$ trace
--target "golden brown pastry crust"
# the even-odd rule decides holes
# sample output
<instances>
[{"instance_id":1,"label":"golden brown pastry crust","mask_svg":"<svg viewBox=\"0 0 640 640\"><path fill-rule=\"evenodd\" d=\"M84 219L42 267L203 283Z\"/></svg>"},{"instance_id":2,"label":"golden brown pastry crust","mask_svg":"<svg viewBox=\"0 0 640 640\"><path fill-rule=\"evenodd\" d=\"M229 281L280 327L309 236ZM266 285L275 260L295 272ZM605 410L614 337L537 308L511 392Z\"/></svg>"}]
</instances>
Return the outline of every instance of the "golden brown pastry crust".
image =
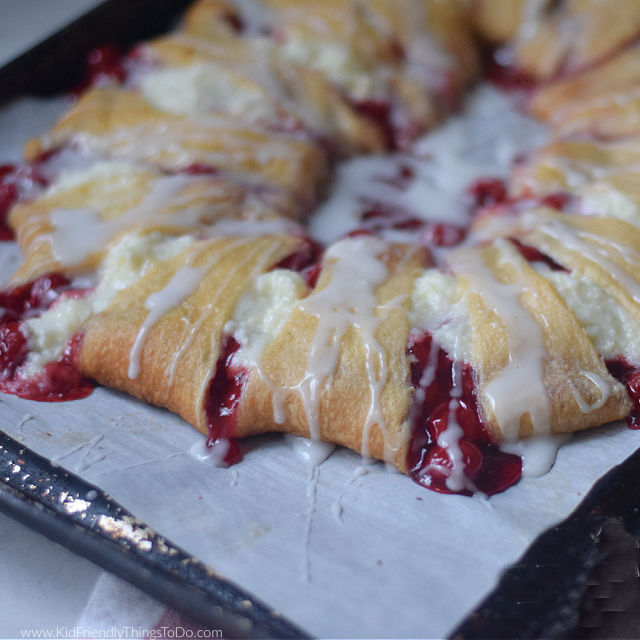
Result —
<instances>
[{"instance_id":1,"label":"golden brown pastry crust","mask_svg":"<svg viewBox=\"0 0 640 640\"><path fill-rule=\"evenodd\" d=\"M266 271L295 250L301 240L292 236L266 236L261 238L221 238L199 241L171 260L157 264L134 286L120 292L106 310L90 319L86 326L78 365L81 372L101 383L177 413L207 435L206 399L209 381L215 373L225 325L233 313L237 301L257 275ZM149 327L139 351L139 376L130 376L135 341L150 311L145 303L152 294L162 291L186 264L193 268L205 268L205 274L194 289L185 289L186 297Z\"/></svg>"},{"instance_id":2,"label":"golden brown pastry crust","mask_svg":"<svg viewBox=\"0 0 640 640\"><path fill-rule=\"evenodd\" d=\"M526 0L472 0L472 16L474 27L482 38L493 43L502 43L513 40L517 34L521 24L523 10Z\"/></svg>"},{"instance_id":3,"label":"golden brown pastry crust","mask_svg":"<svg viewBox=\"0 0 640 640\"><path fill-rule=\"evenodd\" d=\"M46 137L29 142L26 152L27 158L32 159L47 151L69 145L77 145L97 155L140 161L169 170L182 170L194 165L204 165L230 174L251 183L282 189L303 202L313 202L318 185L326 174L326 160L324 152L310 141L245 125L222 114L192 118L157 110L138 93L117 88L89 89Z\"/></svg>"},{"instance_id":4,"label":"golden brown pastry crust","mask_svg":"<svg viewBox=\"0 0 640 640\"><path fill-rule=\"evenodd\" d=\"M387 369L387 375L378 400L382 409L383 425L377 421L367 424L367 419L373 400L369 375L366 369L366 351L373 346L363 338L363 332L354 325L341 336L338 362L334 372L319 381L316 434L310 434L309 414L305 410L305 400L299 386L312 365L310 351L320 319L306 311L296 308L283 328L264 350L260 365L262 373L251 371L240 410L237 431L239 437L269 431L283 431L302 436L314 435L326 441L342 445L378 459L385 459L406 472L407 423L412 393L409 381L409 364L406 352L410 327L408 316L408 303L413 284L424 266L425 258L423 251L406 245L390 246L381 259L389 270L389 276L376 290L379 322L375 336ZM331 283L331 264L325 267L316 289L308 295L320 292ZM278 403L284 408L284 422L275 421L273 388L279 389ZM383 306L399 298L405 301L389 310ZM328 317L334 310L328 306L324 313Z\"/></svg>"},{"instance_id":5,"label":"golden brown pastry crust","mask_svg":"<svg viewBox=\"0 0 640 640\"><path fill-rule=\"evenodd\" d=\"M512 65L537 80L546 80L588 69L616 55L636 39L640 31L640 4L635 0L620 2L616 0L569 0L562 2L527 0L475 0L473 9L476 26L482 36L492 42L501 43L509 42L508 47Z\"/></svg>"},{"instance_id":6,"label":"golden brown pastry crust","mask_svg":"<svg viewBox=\"0 0 640 640\"><path fill-rule=\"evenodd\" d=\"M560 136L579 134L588 134L607 139L640 134L640 101L633 89L640 85L640 47L635 46L610 60L592 69L568 77L541 88L535 95L531 103L531 110L534 115L549 122Z\"/></svg>"},{"instance_id":7,"label":"golden brown pastry crust","mask_svg":"<svg viewBox=\"0 0 640 640\"><path fill-rule=\"evenodd\" d=\"M109 249L122 235L136 230L157 231L171 235L202 232L222 219L266 220L279 218L278 213L266 202L250 192L240 184L216 175L165 175L151 169L128 164L105 163L105 170L75 183L71 182L68 188L59 187L54 191L48 190L38 199L18 204L12 209L9 221L25 257L24 261L11 280L13 284L30 281L46 273L61 272L69 275L96 271ZM97 235L101 240L95 249L70 262L57 245L55 216L61 212L75 213L76 225L86 225L87 233Z\"/></svg>"},{"instance_id":8,"label":"golden brown pastry crust","mask_svg":"<svg viewBox=\"0 0 640 640\"><path fill-rule=\"evenodd\" d=\"M358 113L333 84L317 71L284 60L277 54L278 50L263 43L237 38L222 43L177 34L155 40L144 47L147 55L155 63L175 67L204 63L212 66L211 73L224 73L226 81L234 84L239 91L250 91L270 107L271 113L262 124L274 128L302 128L329 143L334 151L340 155L381 151L386 148L387 142L383 133L371 120ZM218 108L225 110L225 104L221 103Z\"/></svg>"},{"instance_id":9,"label":"golden brown pastry crust","mask_svg":"<svg viewBox=\"0 0 640 640\"><path fill-rule=\"evenodd\" d=\"M524 438L543 433L545 425L534 424L533 412L547 409L538 404L548 402L548 428L550 433L563 433L576 431L626 417L631 407L625 388L611 377L581 324L549 282L532 268L507 241L495 241L486 246L460 250L449 255L449 266L457 273L457 264L467 262L464 253L476 253L475 261L481 260L504 290L502 295L507 303L514 294L506 290L514 283L523 291L516 296L521 306L535 321L542 336L539 355L542 359L542 385L545 392L542 396L533 384L538 374L535 370L523 372L534 391L535 397L523 395L531 404L532 410L528 412L526 404L514 408L521 412L515 424L501 426L494 410L496 403L503 401L518 405L519 396L501 397L488 391L490 383L501 385L500 376L516 376L515 372L506 371L515 354L509 342L522 327L496 312L481 285L467 290L472 321L473 361L478 387L478 395L486 423L498 442L505 436ZM609 386L608 395L602 404L602 392L583 372L595 375ZM596 408L584 413L579 402ZM536 337L533 331L528 339L536 349ZM469 274L463 270L458 277L468 281ZM523 359L520 365L525 368L529 362ZM506 389L511 381L504 380Z\"/></svg>"}]
</instances>

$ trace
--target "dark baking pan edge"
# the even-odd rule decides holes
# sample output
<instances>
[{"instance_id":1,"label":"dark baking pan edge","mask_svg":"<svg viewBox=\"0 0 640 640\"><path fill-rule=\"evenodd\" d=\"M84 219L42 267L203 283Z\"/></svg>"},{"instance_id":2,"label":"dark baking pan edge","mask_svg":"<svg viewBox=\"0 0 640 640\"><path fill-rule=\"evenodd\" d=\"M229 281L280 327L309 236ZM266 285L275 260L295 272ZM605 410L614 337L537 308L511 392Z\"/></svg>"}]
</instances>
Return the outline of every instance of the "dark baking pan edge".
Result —
<instances>
[{"instance_id":1,"label":"dark baking pan edge","mask_svg":"<svg viewBox=\"0 0 640 640\"><path fill-rule=\"evenodd\" d=\"M210 628L223 630L225 637L254 638L306 638L310 637L275 611L160 535L95 486L49 461L0 431L0 510L23 524L127 581L198 623Z\"/></svg>"},{"instance_id":2,"label":"dark baking pan edge","mask_svg":"<svg viewBox=\"0 0 640 640\"><path fill-rule=\"evenodd\" d=\"M518 561L506 569L496 587L452 633L451 640L510 639L564 639L581 640L623 638L628 640L640 637L640 448L624 461L614 467L597 481L574 511L563 521L539 535Z\"/></svg>"},{"instance_id":3,"label":"dark baking pan edge","mask_svg":"<svg viewBox=\"0 0 640 640\"><path fill-rule=\"evenodd\" d=\"M110 44L124 51L137 42L161 34L169 29L192 0L106 0L95 8L0 68L0 102L25 94L52 95L68 90L82 80L87 54L96 46Z\"/></svg>"}]
</instances>

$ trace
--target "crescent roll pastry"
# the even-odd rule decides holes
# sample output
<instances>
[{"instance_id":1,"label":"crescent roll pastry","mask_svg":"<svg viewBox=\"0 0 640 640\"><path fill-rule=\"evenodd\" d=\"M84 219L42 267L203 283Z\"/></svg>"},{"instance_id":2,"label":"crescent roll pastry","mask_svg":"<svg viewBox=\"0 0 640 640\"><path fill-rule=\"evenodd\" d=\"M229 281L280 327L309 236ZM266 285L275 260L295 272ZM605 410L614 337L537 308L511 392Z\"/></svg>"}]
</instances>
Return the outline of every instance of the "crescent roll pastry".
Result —
<instances>
[{"instance_id":1,"label":"crescent roll pastry","mask_svg":"<svg viewBox=\"0 0 640 640\"><path fill-rule=\"evenodd\" d=\"M120 293L105 310L87 323L78 367L86 375L177 412L215 440L277 430L329 440L376 456L401 461L402 430L409 400L405 351L408 332L407 298L422 261L421 252L411 247L390 247L375 238L356 238L331 247L323 259L321 277L312 291L298 272L274 267L296 247L296 237L269 237L254 239L233 238L195 243L186 250L191 258L186 268L184 255L158 264L136 285ZM243 379L232 427L216 404L223 392L216 367L237 370ZM357 263L361 271L350 283L344 280L345 270ZM207 269L205 277L197 275L197 288L192 272L196 269ZM363 285L354 297L353 285ZM352 306L344 309L347 298Z\"/></svg>"},{"instance_id":2,"label":"crescent roll pastry","mask_svg":"<svg viewBox=\"0 0 640 640\"><path fill-rule=\"evenodd\" d=\"M513 440L549 431L555 433L575 430L625 417L631 409L624 388L609 375L597 352L579 322L547 280L536 271L508 240L495 240L487 246L453 252L448 259L449 268L463 281L463 289L469 288L468 301L471 320L471 362L476 373L477 391L485 422L497 439Z\"/></svg>"},{"instance_id":3,"label":"crescent roll pastry","mask_svg":"<svg viewBox=\"0 0 640 640\"><path fill-rule=\"evenodd\" d=\"M474 27L481 37L491 43L502 43L513 40L517 35L524 17L527 0L473 0L472 7L472 18Z\"/></svg>"},{"instance_id":4,"label":"crescent roll pastry","mask_svg":"<svg viewBox=\"0 0 640 640\"><path fill-rule=\"evenodd\" d=\"M25 259L0 295L0 390L31 399L55 401L86 396L97 382L173 411L204 433L220 464L232 464L242 456L236 439L267 432L282 432L337 444L393 465L421 485L441 492L494 494L516 483L522 472L522 459L513 452L525 439L567 434L621 419L640 427L640 149L636 98L638 46L626 46L640 28L640 3L628 2L617 14L608 1L386 0L198 0L175 32L136 47L119 82L87 89L52 130L26 147L32 186L21 192L0 167L0 186L17 201L7 216ZM413 139L455 108L463 88L478 76L478 50L471 23L486 41L505 45L515 67L544 82L532 96L529 108L561 135L515 163L508 185L488 177L455 198L473 220L468 227L416 219L402 202L429 209L434 188L421 190L420 148ZM337 162L356 153L376 153L401 148L388 166L384 157L372 158L371 171L348 197L364 210L354 231L323 248L300 225L318 202ZM450 162L444 162L437 180L447 182Z\"/></svg>"},{"instance_id":5,"label":"crescent roll pastry","mask_svg":"<svg viewBox=\"0 0 640 640\"><path fill-rule=\"evenodd\" d=\"M250 435L258 430L282 430L347 446L367 456L385 460L403 469L408 434L406 421L410 399L408 360L405 355L410 326L408 315L411 290L425 260L424 251L411 246L392 245L372 236L361 236L337 242L324 253L319 280L314 289L290 307L289 315L265 340L250 328L240 306L229 328L240 347L233 362L248 369L248 384L238 413L237 433Z\"/></svg>"},{"instance_id":6,"label":"crescent roll pastry","mask_svg":"<svg viewBox=\"0 0 640 640\"><path fill-rule=\"evenodd\" d=\"M228 42L228 39L236 37L241 32L256 35L262 32L266 33L270 27L272 19L265 7L260 2L240 3L224 0L198 0L185 13L182 20L181 30L188 34L216 41L222 40Z\"/></svg>"},{"instance_id":7,"label":"crescent roll pastry","mask_svg":"<svg viewBox=\"0 0 640 640\"><path fill-rule=\"evenodd\" d=\"M37 199L16 205L11 212L10 223L16 230L17 240L25 255L25 261L14 277L14 282L30 280L49 272L78 273L95 271L112 241L124 233L134 230L154 230L177 235L181 233L205 233L218 221L227 219L262 220L271 219L276 220L279 216L261 192L217 175L183 173L171 175L159 173L149 167L121 161L103 161L95 164L88 169L68 171Z\"/></svg>"},{"instance_id":8,"label":"crescent roll pastry","mask_svg":"<svg viewBox=\"0 0 640 640\"><path fill-rule=\"evenodd\" d=\"M640 227L640 141L634 137L608 142L598 142L582 139L567 139L555 141L538 150L514 168L510 189L516 197L536 196L541 197L557 194L570 195L573 209L589 215L620 218Z\"/></svg>"},{"instance_id":9,"label":"crescent roll pastry","mask_svg":"<svg viewBox=\"0 0 640 640\"><path fill-rule=\"evenodd\" d=\"M534 115L549 122L560 136L585 134L607 139L637 135L640 131L640 100L637 96L637 88L640 83L640 47L635 45L596 67L564 78L539 89L533 97L530 107Z\"/></svg>"},{"instance_id":10,"label":"crescent roll pastry","mask_svg":"<svg viewBox=\"0 0 640 640\"><path fill-rule=\"evenodd\" d=\"M546 80L572 73L594 66L617 54L640 34L640 5L636 1L622 2L615 0L563 0L559 2L548 0L476 0L475 21L478 29L483 36L493 42L503 43L509 41L505 51L501 51L501 57L522 72L537 80Z\"/></svg>"},{"instance_id":11,"label":"crescent roll pastry","mask_svg":"<svg viewBox=\"0 0 640 640\"><path fill-rule=\"evenodd\" d=\"M209 425L207 398L208 386L215 371L222 344L222 333L238 299L254 279L294 251L299 241L294 237L267 236L256 238L250 236L219 238L192 242L184 251L169 259L155 262L135 285L121 290L104 310L90 319L85 328L83 343L78 364L80 371L109 386L126 391L147 401L169 408L206 433Z\"/></svg>"},{"instance_id":12,"label":"crescent roll pastry","mask_svg":"<svg viewBox=\"0 0 640 640\"><path fill-rule=\"evenodd\" d=\"M215 115L198 118L175 115L155 108L137 93L121 89L89 89L47 136L28 145L27 158L32 159L52 150L72 146L89 155L139 161L170 171L205 168L224 172L253 184L282 190L307 205L313 202L318 184L325 176L326 166L323 152L310 141L284 134L262 131L221 115Z\"/></svg>"},{"instance_id":13,"label":"crescent roll pastry","mask_svg":"<svg viewBox=\"0 0 640 640\"><path fill-rule=\"evenodd\" d=\"M264 39L231 39L220 42L179 33L152 42L142 48L144 57L157 67L140 77L138 89L148 100L165 110L183 115L219 112L271 129L295 132L307 131L314 138L326 141L338 155L383 150L386 144L385 134L372 120L364 116L322 75L291 63L281 57L275 44Z\"/></svg>"},{"instance_id":14,"label":"crescent roll pastry","mask_svg":"<svg viewBox=\"0 0 640 640\"><path fill-rule=\"evenodd\" d=\"M461 87L476 75L477 64L464 3L455 0L445 3L435 0L397 3L390 0L377 0L373 2L307 1L304 5L290 0L267 0L258 10L254 2L241 4L202 1L195 4L188 15L184 27L187 34L219 41L221 32L228 36L232 30L250 44L258 44L265 52L268 39L272 40L276 77L282 83L281 62L289 71L295 70L303 87L302 94L312 92L311 100L301 98L303 103L333 100L332 112L342 102L339 111L346 120L347 135L366 130L364 123L372 125L382 147L404 147L420 133L432 125L459 99ZM328 112L329 103L321 110ZM229 29L230 20L235 26ZM274 75L270 64L269 74ZM356 123L356 131L350 131Z\"/></svg>"}]
</instances>

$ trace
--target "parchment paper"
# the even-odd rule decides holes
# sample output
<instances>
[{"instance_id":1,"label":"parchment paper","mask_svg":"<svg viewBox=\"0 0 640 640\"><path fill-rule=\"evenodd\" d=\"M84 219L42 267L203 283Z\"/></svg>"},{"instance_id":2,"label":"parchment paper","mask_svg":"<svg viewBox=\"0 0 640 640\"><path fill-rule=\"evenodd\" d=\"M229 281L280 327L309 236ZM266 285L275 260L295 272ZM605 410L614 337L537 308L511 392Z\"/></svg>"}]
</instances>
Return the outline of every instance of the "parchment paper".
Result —
<instances>
[{"instance_id":1,"label":"parchment paper","mask_svg":"<svg viewBox=\"0 0 640 640\"><path fill-rule=\"evenodd\" d=\"M46 404L0 395L0 428L30 447L99 486L158 531L279 610L314 635L322 637L443 637L488 592L504 567L516 560L536 535L569 513L597 478L632 452L640 442L639 434L617 424L579 435L561 449L553 470L541 478L524 478L518 485L490 499L444 496L422 489L400 474L388 472L382 464L365 465L359 456L340 449L315 469L294 452L291 442L277 436L258 438L245 443L246 457L240 464L228 469L215 468L211 460L197 460L192 451L199 450L204 438L176 416L100 387L88 398L68 403ZM16 158L24 139L48 128L63 106L63 102L24 101L4 108L0 114L0 159ZM5 280L20 259L13 244L0 244L0 276Z\"/></svg>"}]
</instances>

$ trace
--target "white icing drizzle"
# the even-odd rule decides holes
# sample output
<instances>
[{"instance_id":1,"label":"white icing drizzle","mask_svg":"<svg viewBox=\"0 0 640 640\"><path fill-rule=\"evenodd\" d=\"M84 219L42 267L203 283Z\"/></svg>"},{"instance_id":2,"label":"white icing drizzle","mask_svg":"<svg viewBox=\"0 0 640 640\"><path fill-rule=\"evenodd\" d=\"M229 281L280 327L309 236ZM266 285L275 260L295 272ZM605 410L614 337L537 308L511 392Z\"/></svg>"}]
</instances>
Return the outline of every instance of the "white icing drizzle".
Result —
<instances>
[{"instance_id":1,"label":"white icing drizzle","mask_svg":"<svg viewBox=\"0 0 640 640\"><path fill-rule=\"evenodd\" d=\"M74 143L94 153L115 155L122 158L157 161L165 157L165 164L175 167L186 166L194 162L205 162L217 167L242 169L249 174L259 174L261 168L276 159L291 161L296 147L288 137L275 134L267 136L256 127L244 122L240 125L232 119L208 114L181 118L175 117L169 125L162 125L154 122L119 128L99 136L83 132L73 138ZM259 169L250 170L257 162Z\"/></svg>"},{"instance_id":2,"label":"white icing drizzle","mask_svg":"<svg viewBox=\"0 0 640 640\"><path fill-rule=\"evenodd\" d=\"M142 226L157 221L159 212L168 212L162 216L162 223L168 226L198 226L201 218L216 208L212 199L221 194L223 186L213 183L205 190L199 190L194 193L180 193L196 181L203 181L202 177L179 174L159 178L153 181L150 189L136 206L115 218L103 220L95 209L70 209L58 208L51 211L50 220L55 229L51 232L43 235L40 242L48 242L54 257L63 265L70 266L81 263L94 253L103 249L113 237L126 228L134 226ZM175 215L167 211L167 203L171 203L171 210L181 210Z\"/></svg>"},{"instance_id":3,"label":"white icing drizzle","mask_svg":"<svg viewBox=\"0 0 640 640\"><path fill-rule=\"evenodd\" d=\"M370 473L369 467L365 466L358 466L353 471L349 479L342 488L336 499L331 506L331 511L335 519L342 525L343 504L342 503L346 490L360 478Z\"/></svg>"},{"instance_id":4,"label":"white icing drizzle","mask_svg":"<svg viewBox=\"0 0 640 640\"><path fill-rule=\"evenodd\" d=\"M475 487L465 474L465 468L464 455L460 446L460 439L464 436L464 432L457 420L457 411L460 406L460 398L463 390L462 383L462 369L460 361L455 361L453 365L453 385L451 389L447 425L446 429L438 436L437 444L445 449L451 465L447 472L446 484L448 489L454 492L458 492L468 488L475 494Z\"/></svg>"},{"instance_id":5,"label":"white icing drizzle","mask_svg":"<svg viewBox=\"0 0 640 640\"><path fill-rule=\"evenodd\" d=\"M219 298L224 292L228 284L238 270L242 269L246 264L252 260L258 252L265 249L258 247L254 251L247 255L233 271L218 288L215 300L203 310L201 316L191 329L185 345L190 345L195 336L211 309L215 308L215 304ZM256 278L260 274L264 272L267 267L273 264L274 260L274 256L279 247L274 246L271 250L265 251L263 256L259 260L248 275L247 280L250 281ZM210 376L203 378L198 397L203 398L211 381L211 377L215 375L215 370L212 370ZM174 358L171 364L171 369L169 373L172 382L175 374L175 367L184 350L181 350Z\"/></svg>"},{"instance_id":6,"label":"white icing drizzle","mask_svg":"<svg viewBox=\"0 0 640 640\"><path fill-rule=\"evenodd\" d=\"M315 465L311 467L311 476L308 483L306 492L310 502L306 515L305 531L304 538L303 574L305 582L309 583L311 579L310 562L309 549L311 536L313 516L316 510L317 492L317 487L320 470L319 466Z\"/></svg>"},{"instance_id":7,"label":"white icing drizzle","mask_svg":"<svg viewBox=\"0 0 640 640\"><path fill-rule=\"evenodd\" d=\"M436 341L432 339L430 343L427 365L423 370L419 384L415 392L415 396L414 407L421 407L426 399L426 390L435 379L437 369L439 348L440 348Z\"/></svg>"},{"instance_id":8,"label":"white icing drizzle","mask_svg":"<svg viewBox=\"0 0 640 640\"><path fill-rule=\"evenodd\" d=\"M449 405L449 410L447 426L445 430L440 434L437 440L437 445L445 449L451 464L450 468L446 470L447 475L445 483L448 489L454 492L462 491L470 482L464 473L465 466L463 453L460 447L460 439L463 437L464 433L457 420L456 412L459 407L459 398L451 398ZM426 470L428 470L433 465L429 465Z\"/></svg>"},{"instance_id":9,"label":"white icing drizzle","mask_svg":"<svg viewBox=\"0 0 640 640\"><path fill-rule=\"evenodd\" d=\"M129 379L135 379L139 375L141 354L148 332L165 314L178 305L195 292L203 277L211 267L212 262L200 267L193 267L187 264L179 268L164 288L151 294L145 301L145 306L149 312L139 329L130 353L128 375Z\"/></svg>"},{"instance_id":10,"label":"white icing drizzle","mask_svg":"<svg viewBox=\"0 0 640 640\"><path fill-rule=\"evenodd\" d=\"M539 435L529 438L513 442L503 443L500 446L500 450L520 456L522 460L522 475L526 477L538 477L544 475L549 472L555 461L558 449L571 439L571 434L561 434L557 435Z\"/></svg>"},{"instance_id":11,"label":"white icing drizzle","mask_svg":"<svg viewBox=\"0 0 640 640\"><path fill-rule=\"evenodd\" d=\"M525 218L525 224L532 225L546 235L560 242L564 247L581 255L599 266L624 288L631 296L635 302L640 303L640 283L626 271L611 260L609 252L601 245L602 240L592 234L575 229L558 220L545 220L541 221L539 217L531 216ZM620 249L625 259L630 260L633 252L629 249L624 249L618 244L614 248ZM636 253L633 261L637 264L639 259ZM598 245L591 244L594 240Z\"/></svg>"},{"instance_id":12,"label":"white icing drizzle","mask_svg":"<svg viewBox=\"0 0 640 640\"><path fill-rule=\"evenodd\" d=\"M233 269L219 285L216 290L210 301L202 311L197 321L190 326L186 337L181 340L180 345L174 352L171 361L165 371L167 377L171 386L174 382L178 364L183 356L189 349L195 337L211 311L219 301L220 297L226 289L228 284L234 276L237 270L242 268L246 263L253 259L255 255L261 248L257 247L248 253L235 269ZM248 241L242 239L229 242L217 255L214 264L221 260L241 245Z\"/></svg>"},{"instance_id":13,"label":"white icing drizzle","mask_svg":"<svg viewBox=\"0 0 640 640\"><path fill-rule=\"evenodd\" d=\"M106 243L105 237L112 237L115 231L113 221L102 221L98 212L90 208L80 209L58 208L51 211L50 220L55 229L42 239L49 239L53 256L60 262L67 265L77 264L87 259L92 253L102 250Z\"/></svg>"},{"instance_id":14,"label":"white icing drizzle","mask_svg":"<svg viewBox=\"0 0 640 640\"><path fill-rule=\"evenodd\" d=\"M302 398L311 438L319 439L319 404L322 387L326 381L337 369L342 339L349 328L354 326L360 329L366 351L366 370L369 383L370 401L362 435L362 456L369 457L368 443L370 431L375 422L385 433L386 427L380 403L380 396L388 375L385 352L374 336L381 321L376 314L378 304L375 289L388 278L388 269L378 256L388 248L384 242L375 238L366 236L343 240L333 245L325 254L325 265L331 272L331 278L327 286L304 299L299 306L301 311L318 317L318 325L311 345L305 375L297 386Z\"/></svg>"},{"instance_id":15,"label":"white icing drizzle","mask_svg":"<svg viewBox=\"0 0 640 640\"><path fill-rule=\"evenodd\" d=\"M457 411L460 407L460 398L463 392L462 377L462 363L454 359L452 385L448 408L447 425L437 438L437 445L443 449L449 459L450 467L431 463L425 466L420 472L420 478L429 475L434 471L442 473L446 476L445 484L449 490L457 493L466 489L475 494L477 490L474 484L465 473L466 466L463 453L460 446L460 440L464 436L464 432L457 420ZM424 399L425 389L433 380L439 347L433 339L430 346L429 361L416 392L416 397L421 404Z\"/></svg>"},{"instance_id":16,"label":"white icing drizzle","mask_svg":"<svg viewBox=\"0 0 640 640\"><path fill-rule=\"evenodd\" d=\"M601 408L606 403L610 396L611 392L611 386L607 381L597 374L587 371L580 371L579 374L588 379L598 390L599 394L599 398L590 403L585 399L572 381L569 382L573 395L582 413L587 414Z\"/></svg>"},{"instance_id":17,"label":"white icing drizzle","mask_svg":"<svg viewBox=\"0 0 640 640\"><path fill-rule=\"evenodd\" d=\"M506 177L513 159L522 152L546 141L548 134L544 126L518 112L509 97L490 87L479 87L469 98L464 113L451 119L436 131L430 133L416 143L413 155L358 156L338 166L334 183L328 198L315 212L310 222L310 232L323 243L333 242L361 224L360 217L368 203L374 203L430 221L465 226L469 224L471 215L466 188L478 177ZM414 172L415 178L402 187L391 184L402 166L407 166ZM388 231L384 237L391 241L417 242L416 232ZM490 125L498 120L502 122L504 137L495 138L495 126Z\"/></svg>"},{"instance_id":18,"label":"white icing drizzle","mask_svg":"<svg viewBox=\"0 0 640 640\"><path fill-rule=\"evenodd\" d=\"M181 266L164 288L151 294L145 301L145 305L149 312L138 331L134 344L130 352L128 376L134 380L139 373L141 354L148 331L161 318L172 309L180 304L188 297L193 294L205 275L224 257L249 240L245 238L230 243L205 264L199 267L191 267L192 262L209 247L209 243L205 243L204 247L194 254L189 255L185 265ZM257 246L241 260L218 286L215 294L202 311L199 318L189 329L188 334L174 354L165 372L171 384L173 383L178 362L192 343L198 331L234 276L265 247ZM257 276L272 260L272 251L267 251L251 272L250 278ZM209 383L206 378L202 385Z\"/></svg>"},{"instance_id":19,"label":"white icing drizzle","mask_svg":"<svg viewBox=\"0 0 640 640\"><path fill-rule=\"evenodd\" d=\"M189 448L188 453L191 457L200 462L211 461L216 467L229 467L225 461L225 457L229 449L230 443L228 439L220 439L216 440L213 446L207 446L207 439L199 439Z\"/></svg>"},{"instance_id":20,"label":"white icing drizzle","mask_svg":"<svg viewBox=\"0 0 640 640\"><path fill-rule=\"evenodd\" d=\"M318 440L311 440L307 438L285 434L285 441L290 444L294 452L303 460L313 466L318 466L328 459L335 449L335 445L330 443L325 442Z\"/></svg>"},{"instance_id":21,"label":"white icing drizzle","mask_svg":"<svg viewBox=\"0 0 640 640\"><path fill-rule=\"evenodd\" d=\"M481 392L489 401L505 440L517 440L521 416L528 413L532 422L534 433L549 433L551 412L549 397L544 382L544 361L547 355L542 329L533 316L522 304L521 297L525 293L535 296L536 292L528 287L522 279L523 260L508 241L499 238L493 244L501 250L502 261L510 265L519 277L515 282L508 284L499 282L483 260L482 253L476 249L465 249L452 253L450 257L451 269L468 280L472 291L480 295L487 306L497 314L508 330L509 362L492 380L485 384Z\"/></svg>"},{"instance_id":22,"label":"white icing drizzle","mask_svg":"<svg viewBox=\"0 0 640 640\"><path fill-rule=\"evenodd\" d=\"M381 405L381 394L388 377L387 354L376 338L376 333L381 321L378 312L382 309L390 311L393 305L379 305L375 289L388 278L388 269L379 256L388 248L386 242L371 236L360 236L340 241L331 246L325 254L324 270L330 272L329 282L324 288L318 289L299 303L298 308L305 313L315 316L319 320L310 348L306 370L301 380L294 387L274 389L274 418L277 422L284 412L284 402L287 391L295 389L301 396L311 439L320 439L319 410L320 396L328 378L333 375L338 367L342 338L351 327L359 329L366 350L365 363L369 387L369 406L363 428L361 453L366 458L369 454L369 437L372 426L377 425L385 436L385 458L391 460L398 443L392 440L386 426Z\"/></svg>"}]
</instances>

